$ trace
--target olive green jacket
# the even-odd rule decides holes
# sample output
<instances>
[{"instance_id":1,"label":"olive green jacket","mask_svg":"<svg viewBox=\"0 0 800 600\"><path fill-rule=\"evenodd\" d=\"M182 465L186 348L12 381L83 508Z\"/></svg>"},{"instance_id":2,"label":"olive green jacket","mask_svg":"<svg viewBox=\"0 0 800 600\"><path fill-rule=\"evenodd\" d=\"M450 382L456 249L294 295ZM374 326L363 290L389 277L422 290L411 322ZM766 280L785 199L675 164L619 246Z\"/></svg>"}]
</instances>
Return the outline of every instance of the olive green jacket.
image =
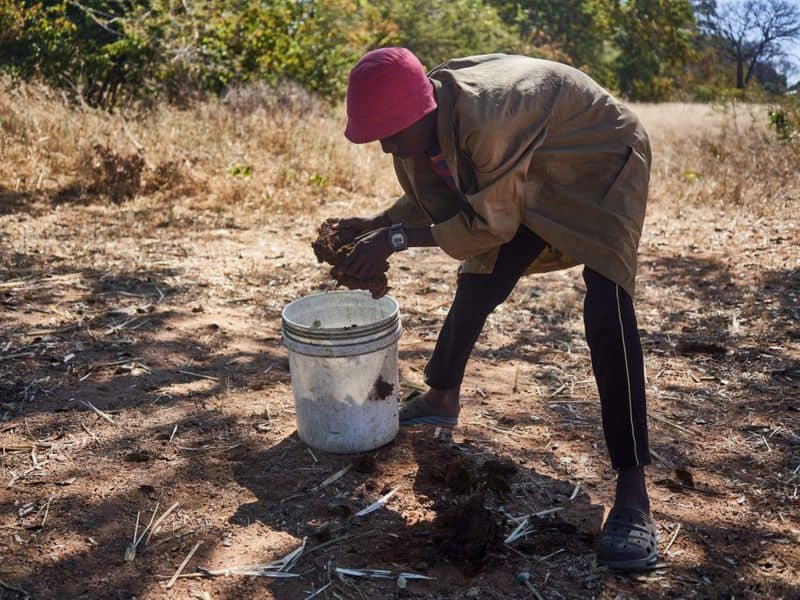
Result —
<instances>
[{"instance_id":1,"label":"olive green jacket","mask_svg":"<svg viewBox=\"0 0 800 600\"><path fill-rule=\"evenodd\" d=\"M651 161L650 145L646 132L635 115L585 74L564 64L520 56L494 54L450 60L429 72L438 104L438 142L460 190L452 191L433 169L427 156L395 160L395 169L404 194L386 213L392 222L414 227L430 223L435 241L449 256L466 261L461 266L465 272L487 273L492 271L500 245L512 239L520 225L525 225L547 242L548 248L531 266L528 272L541 272L584 264L622 286L633 297L637 267L637 250L644 220Z\"/></svg>"}]
</instances>

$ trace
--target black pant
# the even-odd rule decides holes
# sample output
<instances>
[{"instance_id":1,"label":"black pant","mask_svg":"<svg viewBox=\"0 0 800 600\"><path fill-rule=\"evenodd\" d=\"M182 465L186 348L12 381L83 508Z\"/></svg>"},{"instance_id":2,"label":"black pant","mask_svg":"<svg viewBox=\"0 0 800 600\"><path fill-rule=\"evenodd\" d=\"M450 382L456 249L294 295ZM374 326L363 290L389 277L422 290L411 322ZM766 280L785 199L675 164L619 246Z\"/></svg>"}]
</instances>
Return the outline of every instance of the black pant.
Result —
<instances>
[{"instance_id":1,"label":"black pant","mask_svg":"<svg viewBox=\"0 0 800 600\"><path fill-rule=\"evenodd\" d=\"M602 419L605 437L614 468L630 467L650 464L646 415L643 357L633 303L628 293L615 283L585 266L583 274L587 292L584 301L584 325L601 402ZM461 384L469 357L488 315L507 298L526 269L546 246L546 242L526 227L520 227L515 237L501 248L492 274L459 274L455 297L438 338L434 352L425 370L427 385L438 389L451 389Z\"/></svg>"}]
</instances>

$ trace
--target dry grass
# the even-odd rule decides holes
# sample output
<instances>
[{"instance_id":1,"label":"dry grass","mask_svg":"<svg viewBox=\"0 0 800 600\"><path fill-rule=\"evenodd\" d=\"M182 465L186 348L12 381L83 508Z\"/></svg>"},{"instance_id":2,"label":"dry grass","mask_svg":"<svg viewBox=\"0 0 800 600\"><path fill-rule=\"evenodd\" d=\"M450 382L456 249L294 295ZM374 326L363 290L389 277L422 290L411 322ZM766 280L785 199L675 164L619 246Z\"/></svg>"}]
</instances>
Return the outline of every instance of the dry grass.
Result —
<instances>
[{"instance_id":1,"label":"dry grass","mask_svg":"<svg viewBox=\"0 0 800 600\"><path fill-rule=\"evenodd\" d=\"M780 142L772 131L766 129L768 107L761 105L719 105L667 103L635 105L634 109L641 117L650 133L654 152L654 159L651 195L654 201L672 203L680 207L688 203L713 207L742 206L758 214L769 214L781 209L788 209L800 199L800 181L797 176L800 153L798 146Z\"/></svg>"},{"instance_id":2,"label":"dry grass","mask_svg":"<svg viewBox=\"0 0 800 600\"><path fill-rule=\"evenodd\" d=\"M292 86L275 92L255 87L185 110L163 105L143 115L110 114L83 106L73 106L47 88L25 84L13 87L6 81L0 85L1 150L4 169L0 186L38 200L90 200L92 196L107 196L113 200L129 200L164 205L245 210L251 218L267 218L276 211L308 211L329 198L395 195L397 186L390 172L388 159L375 147L353 146L342 137L343 123L340 113Z\"/></svg>"},{"instance_id":3,"label":"dry grass","mask_svg":"<svg viewBox=\"0 0 800 600\"><path fill-rule=\"evenodd\" d=\"M0 187L39 200L76 200L108 195L114 201L134 199L143 204L180 212L181 206L247 213L249 219L266 220L277 211L315 212L318 205L332 199L358 203L359 210L381 205L399 191L387 159L375 145L355 146L343 139L343 111L331 108L290 86L277 92L255 87L185 110L163 105L144 115L111 114L71 104L47 88L31 85L11 86L7 80L0 84L2 173ZM766 106L724 106L677 104L641 105L634 106L652 136L655 157L651 191L654 202L745 206L758 213L783 208L797 201L800 183L797 177L798 147L781 143L766 128Z\"/></svg>"}]
</instances>

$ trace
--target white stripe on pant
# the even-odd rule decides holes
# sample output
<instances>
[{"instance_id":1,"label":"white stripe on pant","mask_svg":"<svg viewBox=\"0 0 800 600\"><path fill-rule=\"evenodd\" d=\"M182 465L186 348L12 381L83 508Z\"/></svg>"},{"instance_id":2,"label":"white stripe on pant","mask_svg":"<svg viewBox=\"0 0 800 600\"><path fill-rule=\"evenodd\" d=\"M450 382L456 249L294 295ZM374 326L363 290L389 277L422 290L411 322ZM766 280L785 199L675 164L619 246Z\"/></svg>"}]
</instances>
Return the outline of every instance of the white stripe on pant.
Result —
<instances>
[{"instance_id":1,"label":"white stripe on pant","mask_svg":"<svg viewBox=\"0 0 800 600\"><path fill-rule=\"evenodd\" d=\"M630 371L628 363L628 356L625 341L625 335L622 316L622 310L619 295L619 286L616 284L615 289L617 303L617 307L620 329L620 333L625 366L627 388L628 396L629 418L631 429L631 434L633 445L633 452L637 467L640 466L638 451L635 434L631 385L630 378Z\"/></svg>"}]
</instances>

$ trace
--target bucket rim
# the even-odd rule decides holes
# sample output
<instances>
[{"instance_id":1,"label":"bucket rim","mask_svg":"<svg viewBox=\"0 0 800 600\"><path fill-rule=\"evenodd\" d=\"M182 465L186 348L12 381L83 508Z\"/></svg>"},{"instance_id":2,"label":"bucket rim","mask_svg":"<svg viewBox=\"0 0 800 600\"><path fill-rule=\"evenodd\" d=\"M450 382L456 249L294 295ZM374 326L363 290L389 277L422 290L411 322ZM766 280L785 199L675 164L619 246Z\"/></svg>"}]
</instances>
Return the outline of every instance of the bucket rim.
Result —
<instances>
[{"instance_id":1,"label":"bucket rim","mask_svg":"<svg viewBox=\"0 0 800 600\"><path fill-rule=\"evenodd\" d=\"M355 290L330 290L299 297L288 304L281 310L281 318L284 328L302 335L314 338L320 336L321 332L337 337L350 337L367 329L371 331L381 330L385 326L390 325L399 318L399 304L396 299L388 294L378 299L372 299L376 302L387 300L390 304L387 316L363 326L323 327L311 327L297 323L286 316L287 311L298 304L311 298L329 295L358 296L372 298L370 292Z\"/></svg>"}]
</instances>

